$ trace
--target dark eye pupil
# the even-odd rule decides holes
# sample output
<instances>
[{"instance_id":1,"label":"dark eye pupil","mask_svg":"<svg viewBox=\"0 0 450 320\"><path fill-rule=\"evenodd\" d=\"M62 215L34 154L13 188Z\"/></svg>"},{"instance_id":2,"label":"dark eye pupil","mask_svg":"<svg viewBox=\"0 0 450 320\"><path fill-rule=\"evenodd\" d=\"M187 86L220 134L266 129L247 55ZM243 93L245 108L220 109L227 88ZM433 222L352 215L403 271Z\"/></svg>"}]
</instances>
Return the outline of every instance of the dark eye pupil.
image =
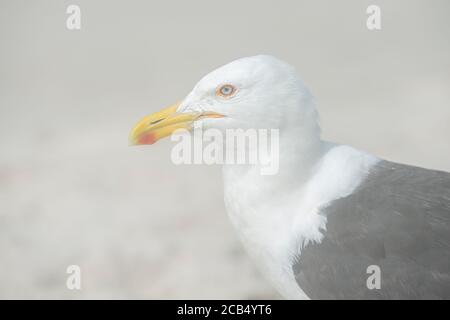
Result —
<instances>
[{"instance_id":1,"label":"dark eye pupil","mask_svg":"<svg viewBox=\"0 0 450 320\"><path fill-rule=\"evenodd\" d=\"M227 95L231 93L232 89L230 86L223 86L221 90L222 94Z\"/></svg>"}]
</instances>

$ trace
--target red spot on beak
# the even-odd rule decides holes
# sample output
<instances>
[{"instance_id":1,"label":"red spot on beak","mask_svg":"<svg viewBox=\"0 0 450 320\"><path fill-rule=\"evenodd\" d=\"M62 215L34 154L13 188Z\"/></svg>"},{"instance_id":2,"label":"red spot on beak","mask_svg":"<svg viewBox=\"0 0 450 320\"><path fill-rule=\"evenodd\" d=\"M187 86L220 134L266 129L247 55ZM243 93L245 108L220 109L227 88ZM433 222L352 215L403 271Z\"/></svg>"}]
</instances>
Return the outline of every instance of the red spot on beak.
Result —
<instances>
[{"instance_id":1,"label":"red spot on beak","mask_svg":"<svg viewBox=\"0 0 450 320\"><path fill-rule=\"evenodd\" d=\"M153 144L157 141L154 135L155 134L149 133L145 134L143 134L138 140L138 144L145 145L149 145Z\"/></svg>"}]
</instances>

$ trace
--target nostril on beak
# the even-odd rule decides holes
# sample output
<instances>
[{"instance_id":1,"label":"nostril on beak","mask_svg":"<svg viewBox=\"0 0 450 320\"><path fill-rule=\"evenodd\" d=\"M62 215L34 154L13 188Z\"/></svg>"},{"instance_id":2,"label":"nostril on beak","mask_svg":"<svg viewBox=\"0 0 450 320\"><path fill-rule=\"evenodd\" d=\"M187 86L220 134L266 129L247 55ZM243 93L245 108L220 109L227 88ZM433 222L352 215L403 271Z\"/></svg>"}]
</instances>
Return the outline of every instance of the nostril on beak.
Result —
<instances>
[{"instance_id":1,"label":"nostril on beak","mask_svg":"<svg viewBox=\"0 0 450 320\"><path fill-rule=\"evenodd\" d=\"M153 125L158 123L162 121L163 120L165 119L163 118L150 122L150 125Z\"/></svg>"}]
</instances>

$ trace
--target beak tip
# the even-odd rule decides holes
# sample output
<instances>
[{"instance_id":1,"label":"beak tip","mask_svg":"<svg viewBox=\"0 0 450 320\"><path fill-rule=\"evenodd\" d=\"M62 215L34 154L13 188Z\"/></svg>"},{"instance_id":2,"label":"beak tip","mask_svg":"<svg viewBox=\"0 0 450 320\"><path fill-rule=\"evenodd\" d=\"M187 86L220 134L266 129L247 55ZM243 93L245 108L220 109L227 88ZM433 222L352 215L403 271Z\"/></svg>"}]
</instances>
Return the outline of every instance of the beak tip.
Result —
<instances>
[{"instance_id":1,"label":"beak tip","mask_svg":"<svg viewBox=\"0 0 450 320\"><path fill-rule=\"evenodd\" d=\"M182 115L178 115L175 113L180 103L178 103L160 111L144 117L138 122L129 134L129 146L142 145L151 145L163 138L171 134L177 127L183 126L183 122L191 120L188 116Z\"/></svg>"},{"instance_id":2,"label":"beak tip","mask_svg":"<svg viewBox=\"0 0 450 320\"><path fill-rule=\"evenodd\" d=\"M151 145L155 143L158 140L153 133L147 133L142 135L138 137L133 136L129 138L129 146L146 145Z\"/></svg>"}]
</instances>

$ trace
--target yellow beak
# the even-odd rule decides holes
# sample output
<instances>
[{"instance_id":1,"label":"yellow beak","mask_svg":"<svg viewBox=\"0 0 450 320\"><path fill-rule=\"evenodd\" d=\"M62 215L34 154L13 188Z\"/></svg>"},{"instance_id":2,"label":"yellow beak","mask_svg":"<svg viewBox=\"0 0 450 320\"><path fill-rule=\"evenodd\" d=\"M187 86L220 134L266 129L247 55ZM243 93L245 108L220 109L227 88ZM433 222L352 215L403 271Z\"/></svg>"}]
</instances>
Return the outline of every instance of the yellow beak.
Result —
<instances>
[{"instance_id":1,"label":"yellow beak","mask_svg":"<svg viewBox=\"0 0 450 320\"><path fill-rule=\"evenodd\" d=\"M200 112L178 113L176 111L180 103L176 103L176 104L149 115L140 120L131 131L129 138L130 145L145 145L152 144L159 140L172 134L175 130L180 129L191 130L194 121L203 118L220 118L225 116L214 112Z\"/></svg>"}]
</instances>

